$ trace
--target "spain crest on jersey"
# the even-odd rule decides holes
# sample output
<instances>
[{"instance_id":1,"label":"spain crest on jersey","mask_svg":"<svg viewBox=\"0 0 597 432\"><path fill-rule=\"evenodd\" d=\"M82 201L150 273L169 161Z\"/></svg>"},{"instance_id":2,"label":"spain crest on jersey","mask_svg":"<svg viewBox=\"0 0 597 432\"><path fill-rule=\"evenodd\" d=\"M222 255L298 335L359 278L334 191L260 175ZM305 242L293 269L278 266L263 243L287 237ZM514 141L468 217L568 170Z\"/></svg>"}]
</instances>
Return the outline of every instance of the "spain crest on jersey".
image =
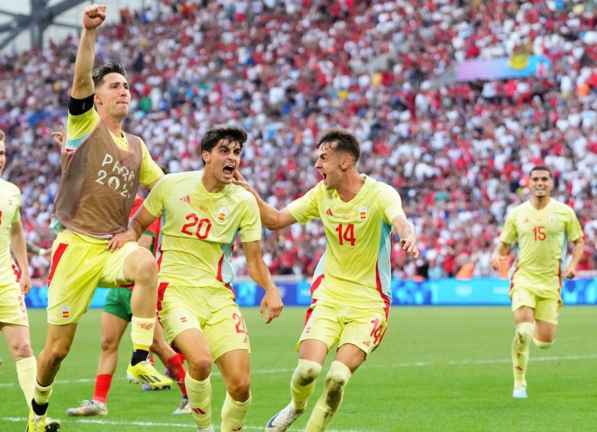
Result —
<instances>
[{"instance_id":1,"label":"spain crest on jersey","mask_svg":"<svg viewBox=\"0 0 597 432\"><path fill-rule=\"evenodd\" d=\"M219 221L224 221L228 213L228 209L226 208L220 208L218 212L218 217L217 217Z\"/></svg>"},{"instance_id":2,"label":"spain crest on jersey","mask_svg":"<svg viewBox=\"0 0 597 432\"><path fill-rule=\"evenodd\" d=\"M367 218L367 208L365 207L360 207L359 212L359 216L360 220L366 220Z\"/></svg>"},{"instance_id":3,"label":"spain crest on jersey","mask_svg":"<svg viewBox=\"0 0 597 432\"><path fill-rule=\"evenodd\" d=\"M548 222L549 220L549 224L554 224L556 221L556 216L554 215L549 215Z\"/></svg>"}]
</instances>

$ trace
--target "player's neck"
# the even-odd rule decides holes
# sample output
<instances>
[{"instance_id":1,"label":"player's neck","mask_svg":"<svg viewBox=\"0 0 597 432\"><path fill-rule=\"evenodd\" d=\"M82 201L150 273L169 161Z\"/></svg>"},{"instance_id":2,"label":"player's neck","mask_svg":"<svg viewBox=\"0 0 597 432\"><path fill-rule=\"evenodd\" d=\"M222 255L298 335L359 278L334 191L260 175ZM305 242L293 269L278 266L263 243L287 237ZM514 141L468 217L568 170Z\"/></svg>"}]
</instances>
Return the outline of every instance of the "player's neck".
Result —
<instances>
[{"instance_id":1,"label":"player's neck","mask_svg":"<svg viewBox=\"0 0 597 432\"><path fill-rule=\"evenodd\" d=\"M541 210L545 208L549 203L551 199L550 195L545 197L534 197L531 199L531 203L533 207L537 210Z\"/></svg>"},{"instance_id":2,"label":"player's neck","mask_svg":"<svg viewBox=\"0 0 597 432\"><path fill-rule=\"evenodd\" d=\"M114 135L117 137L121 137L122 135L122 131L121 127L122 119L116 119L110 116L106 115L102 115L102 113L98 112L102 118L102 119L108 128L112 133Z\"/></svg>"},{"instance_id":3,"label":"player's neck","mask_svg":"<svg viewBox=\"0 0 597 432\"><path fill-rule=\"evenodd\" d=\"M355 170L351 170L346 174L341 186L336 191L338 195L343 202L348 202L355 198L356 196L362 188L366 180Z\"/></svg>"},{"instance_id":4,"label":"player's neck","mask_svg":"<svg viewBox=\"0 0 597 432\"><path fill-rule=\"evenodd\" d=\"M227 185L218 181L213 175L209 169L205 169L201 181L206 190L210 193L218 193L222 191Z\"/></svg>"}]
</instances>

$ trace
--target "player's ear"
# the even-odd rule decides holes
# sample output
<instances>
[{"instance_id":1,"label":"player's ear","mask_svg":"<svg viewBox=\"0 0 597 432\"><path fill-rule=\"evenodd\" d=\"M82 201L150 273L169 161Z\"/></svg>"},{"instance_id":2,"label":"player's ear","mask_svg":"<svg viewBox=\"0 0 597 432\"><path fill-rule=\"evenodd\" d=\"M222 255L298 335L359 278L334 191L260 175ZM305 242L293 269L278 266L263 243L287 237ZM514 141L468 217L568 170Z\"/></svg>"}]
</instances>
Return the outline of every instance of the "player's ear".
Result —
<instances>
[{"instance_id":1,"label":"player's ear","mask_svg":"<svg viewBox=\"0 0 597 432\"><path fill-rule=\"evenodd\" d=\"M102 102L100 97L98 93L94 93L94 104L97 105L102 105Z\"/></svg>"},{"instance_id":2,"label":"player's ear","mask_svg":"<svg viewBox=\"0 0 597 432\"><path fill-rule=\"evenodd\" d=\"M203 150L201 153L201 155L205 164L207 164L210 160L210 152Z\"/></svg>"}]
</instances>

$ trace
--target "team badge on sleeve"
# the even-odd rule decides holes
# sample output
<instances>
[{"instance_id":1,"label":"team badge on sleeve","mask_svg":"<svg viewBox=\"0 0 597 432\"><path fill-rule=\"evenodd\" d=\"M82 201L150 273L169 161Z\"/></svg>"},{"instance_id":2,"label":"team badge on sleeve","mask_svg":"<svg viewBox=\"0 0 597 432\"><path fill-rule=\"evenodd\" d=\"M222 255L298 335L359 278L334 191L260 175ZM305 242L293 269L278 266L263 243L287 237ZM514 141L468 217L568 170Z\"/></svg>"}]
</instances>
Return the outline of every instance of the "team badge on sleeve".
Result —
<instances>
[{"instance_id":1,"label":"team badge on sleeve","mask_svg":"<svg viewBox=\"0 0 597 432\"><path fill-rule=\"evenodd\" d=\"M228 213L228 209L226 208L220 208L218 214L218 220L220 221L224 221Z\"/></svg>"},{"instance_id":2,"label":"team badge on sleeve","mask_svg":"<svg viewBox=\"0 0 597 432\"><path fill-rule=\"evenodd\" d=\"M360 207L359 212L360 221L361 220L366 220L367 218L367 208L365 207Z\"/></svg>"}]
</instances>

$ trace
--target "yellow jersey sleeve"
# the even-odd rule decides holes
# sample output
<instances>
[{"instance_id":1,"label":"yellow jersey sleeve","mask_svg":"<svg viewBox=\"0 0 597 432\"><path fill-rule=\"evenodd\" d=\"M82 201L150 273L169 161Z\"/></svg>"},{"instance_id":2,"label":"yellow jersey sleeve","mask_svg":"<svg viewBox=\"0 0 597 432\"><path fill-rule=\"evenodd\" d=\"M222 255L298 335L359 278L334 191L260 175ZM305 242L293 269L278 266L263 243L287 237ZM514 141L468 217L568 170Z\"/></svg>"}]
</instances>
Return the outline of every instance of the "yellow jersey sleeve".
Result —
<instances>
[{"instance_id":1,"label":"yellow jersey sleeve","mask_svg":"<svg viewBox=\"0 0 597 432\"><path fill-rule=\"evenodd\" d=\"M403 210L399 193L391 186L378 182L379 188L376 195L380 206L380 213L384 216L385 222L391 225L394 218L405 215Z\"/></svg>"},{"instance_id":2,"label":"yellow jersey sleeve","mask_svg":"<svg viewBox=\"0 0 597 432\"><path fill-rule=\"evenodd\" d=\"M162 170L152 158L144 142L142 141L143 156L141 170L140 179L140 183L145 186L152 184L163 176Z\"/></svg>"},{"instance_id":3,"label":"yellow jersey sleeve","mask_svg":"<svg viewBox=\"0 0 597 432\"><path fill-rule=\"evenodd\" d=\"M154 186L147 197L143 203L143 205L150 214L158 219L162 215L164 208L164 202L168 189L168 179L169 178L165 177Z\"/></svg>"},{"instance_id":4,"label":"yellow jersey sleeve","mask_svg":"<svg viewBox=\"0 0 597 432\"><path fill-rule=\"evenodd\" d=\"M310 220L320 217L318 203L320 194L322 193L320 183L317 186L308 191L305 195L289 204L288 209L292 215L299 223L304 224Z\"/></svg>"},{"instance_id":5,"label":"yellow jersey sleeve","mask_svg":"<svg viewBox=\"0 0 597 432\"><path fill-rule=\"evenodd\" d=\"M516 215L517 211L515 209L507 218L502 231L500 235L500 240L507 244L512 244L516 243L518 238L518 234L515 223L516 219Z\"/></svg>"},{"instance_id":6,"label":"yellow jersey sleeve","mask_svg":"<svg viewBox=\"0 0 597 432\"><path fill-rule=\"evenodd\" d=\"M569 209L568 219L566 223L566 233L569 240L573 242L583 237L583 233L582 228L574 211L570 206Z\"/></svg>"},{"instance_id":7,"label":"yellow jersey sleeve","mask_svg":"<svg viewBox=\"0 0 597 432\"><path fill-rule=\"evenodd\" d=\"M78 115L71 115L69 111L67 122L67 139L65 145L65 151L72 151L76 150L92 131L100 121L100 117L96 110L93 108L82 114Z\"/></svg>"},{"instance_id":8,"label":"yellow jersey sleeve","mask_svg":"<svg viewBox=\"0 0 597 432\"><path fill-rule=\"evenodd\" d=\"M259 208L255 199L251 194L245 202L244 211L240 221L240 238L243 243L258 241L261 239L261 225Z\"/></svg>"}]
</instances>

